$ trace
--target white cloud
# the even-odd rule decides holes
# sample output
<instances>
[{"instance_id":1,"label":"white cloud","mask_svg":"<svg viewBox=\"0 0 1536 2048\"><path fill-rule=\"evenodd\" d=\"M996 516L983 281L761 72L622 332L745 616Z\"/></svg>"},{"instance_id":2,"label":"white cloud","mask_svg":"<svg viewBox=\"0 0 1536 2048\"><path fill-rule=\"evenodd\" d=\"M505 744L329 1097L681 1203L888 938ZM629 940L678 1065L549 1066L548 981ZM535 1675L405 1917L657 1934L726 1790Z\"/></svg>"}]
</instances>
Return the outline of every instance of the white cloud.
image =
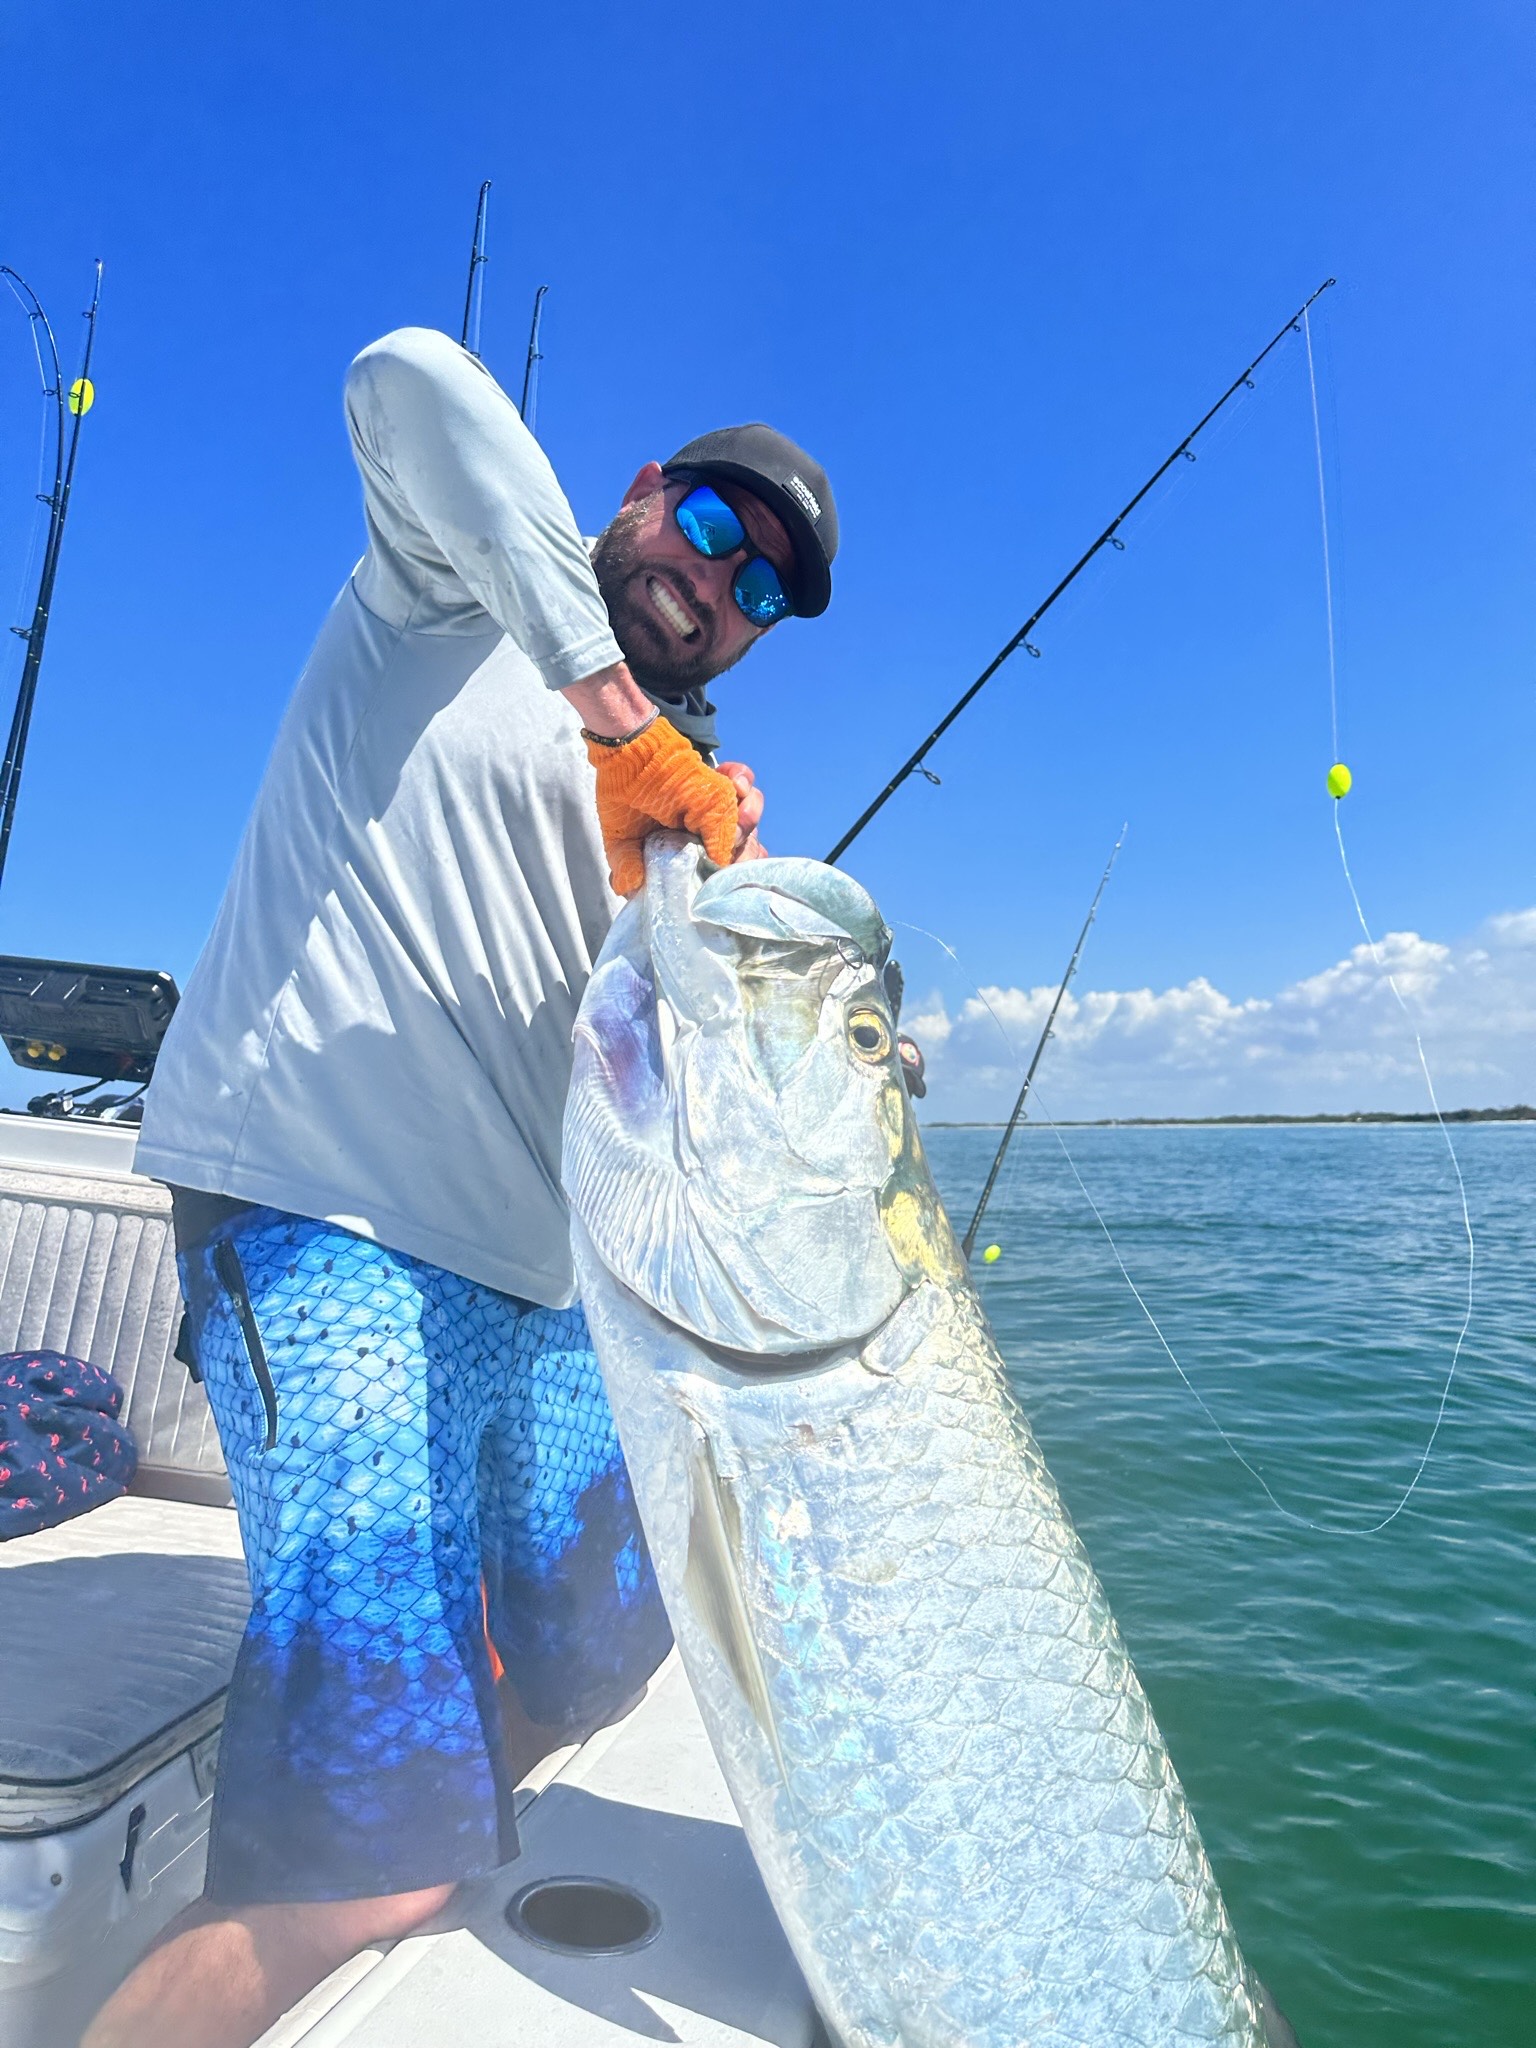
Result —
<instances>
[{"instance_id":1,"label":"white cloud","mask_svg":"<svg viewBox=\"0 0 1536 2048\"><path fill-rule=\"evenodd\" d=\"M1068 992L1040 1072L1041 1108L1063 1117L1427 1109L1428 1099L1413 1039L1418 1029L1443 1108L1536 1101L1536 908L1494 916L1469 940L1450 946L1407 931L1386 934L1374 955L1368 945L1268 997L1233 999L1202 976L1176 988ZM927 1055L930 1090L924 1113L931 1119L1000 1116L1010 1105L1057 990L1049 985L1031 989L988 987L952 1011L937 996L914 1006L902 1021ZM1410 1017L1392 995L1394 981Z\"/></svg>"},{"instance_id":2,"label":"white cloud","mask_svg":"<svg viewBox=\"0 0 1536 2048\"><path fill-rule=\"evenodd\" d=\"M1522 911L1500 914L1489 920L1487 928L1502 944L1512 947L1536 947L1536 908Z\"/></svg>"}]
</instances>

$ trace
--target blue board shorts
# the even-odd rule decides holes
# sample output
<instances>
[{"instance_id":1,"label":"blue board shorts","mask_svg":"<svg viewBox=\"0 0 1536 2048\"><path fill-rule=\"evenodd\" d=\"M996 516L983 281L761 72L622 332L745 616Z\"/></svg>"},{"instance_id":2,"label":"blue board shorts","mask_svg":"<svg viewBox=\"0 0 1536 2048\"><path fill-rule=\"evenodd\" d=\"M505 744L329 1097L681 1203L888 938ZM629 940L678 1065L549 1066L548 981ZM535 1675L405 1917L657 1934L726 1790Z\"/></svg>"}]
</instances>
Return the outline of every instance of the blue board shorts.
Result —
<instances>
[{"instance_id":1,"label":"blue board shorts","mask_svg":"<svg viewBox=\"0 0 1536 2048\"><path fill-rule=\"evenodd\" d=\"M586 1736L631 1700L667 1653L671 1639L600 1375L580 1308L553 1310L509 1297L326 1224L258 1207L220 1223L180 1255L192 1342L220 1434L244 1542L254 1604L229 1691L213 1807L206 1898L228 1905L314 1902L390 1894L463 1881L511 1859L518 1846L498 1689L506 1686L547 1749Z\"/></svg>"}]
</instances>

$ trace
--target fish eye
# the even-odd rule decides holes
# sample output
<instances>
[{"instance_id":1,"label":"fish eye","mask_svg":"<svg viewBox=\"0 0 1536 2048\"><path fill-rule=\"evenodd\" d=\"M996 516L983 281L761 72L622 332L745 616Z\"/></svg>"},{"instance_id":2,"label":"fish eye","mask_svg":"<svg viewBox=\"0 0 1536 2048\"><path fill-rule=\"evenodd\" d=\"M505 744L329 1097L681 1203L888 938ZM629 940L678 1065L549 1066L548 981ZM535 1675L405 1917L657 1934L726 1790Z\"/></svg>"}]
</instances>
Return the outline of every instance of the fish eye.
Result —
<instances>
[{"instance_id":1,"label":"fish eye","mask_svg":"<svg viewBox=\"0 0 1536 2048\"><path fill-rule=\"evenodd\" d=\"M871 1007L862 1007L851 1012L848 1021L848 1037L851 1048L857 1057L871 1063L881 1061L888 1056L893 1047L890 1032L882 1013Z\"/></svg>"}]
</instances>

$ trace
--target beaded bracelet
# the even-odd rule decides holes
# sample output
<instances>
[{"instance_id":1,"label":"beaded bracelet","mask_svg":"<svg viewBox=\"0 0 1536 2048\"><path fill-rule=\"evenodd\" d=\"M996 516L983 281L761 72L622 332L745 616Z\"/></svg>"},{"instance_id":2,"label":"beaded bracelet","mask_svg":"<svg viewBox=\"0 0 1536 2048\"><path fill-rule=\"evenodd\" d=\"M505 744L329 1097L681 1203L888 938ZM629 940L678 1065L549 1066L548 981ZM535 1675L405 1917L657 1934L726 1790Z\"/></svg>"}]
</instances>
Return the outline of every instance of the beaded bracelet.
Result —
<instances>
[{"instance_id":1,"label":"beaded bracelet","mask_svg":"<svg viewBox=\"0 0 1536 2048\"><path fill-rule=\"evenodd\" d=\"M584 740L605 748L616 749L624 747L649 730L662 714L658 708L639 726L629 733L619 736L600 735L583 726L580 734Z\"/></svg>"}]
</instances>

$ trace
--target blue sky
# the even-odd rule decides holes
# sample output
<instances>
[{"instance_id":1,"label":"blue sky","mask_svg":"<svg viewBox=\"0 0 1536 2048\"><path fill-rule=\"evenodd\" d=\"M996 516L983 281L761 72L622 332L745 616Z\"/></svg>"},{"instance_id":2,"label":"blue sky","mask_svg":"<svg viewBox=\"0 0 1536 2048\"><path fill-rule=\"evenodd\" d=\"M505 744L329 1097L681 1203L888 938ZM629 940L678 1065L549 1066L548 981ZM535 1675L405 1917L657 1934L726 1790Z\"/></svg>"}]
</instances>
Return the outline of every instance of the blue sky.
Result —
<instances>
[{"instance_id":1,"label":"blue sky","mask_svg":"<svg viewBox=\"0 0 1536 2048\"><path fill-rule=\"evenodd\" d=\"M408 320L457 328L476 186L495 179L483 353L516 389L533 285L550 285L539 431L588 530L602 524L635 467L714 423L765 415L812 447L835 481L845 537L831 613L784 629L720 689L726 737L761 773L775 849L820 853L1145 474L1322 276L1339 276L1316 323L1340 590L1341 698L1351 854L1372 921L1467 961L1499 933L1503 1027L1465 975L1435 1041L1463 1101L1536 1093L1536 950L1519 915L1535 904L1532 653L1532 18L1516 4L1097 7L784 5L768 13L372 5L59 9L15 0L0 27L8 91L0 252L36 285L73 357L92 257L106 258L97 386L0 922L4 948L190 969L290 687L362 534L337 397L346 360L372 336ZM1084 993L1215 989L1228 1004L1275 1003L1347 959L1358 938L1328 825L1328 692L1309 417L1300 347L1289 343L1240 411L1038 635L1044 657L1008 668L933 757L942 785L910 784L847 860L891 915L943 935L965 967L904 933L910 979L952 1026L976 984L1020 992L1056 978L1121 819L1132 831L1083 971ZM1409 1066L1287 1067L1284 1045L1211 1072L1147 1041L1144 1060L1052 1107L1285 1107L1309 1090L1413 1099ZM38 413L24 321L0 305L0 595L9 603L20 569ZM1008 1087L979 1052L942 1098L959 1114L988 1109Z\"/></svg>"}]
</instances>

